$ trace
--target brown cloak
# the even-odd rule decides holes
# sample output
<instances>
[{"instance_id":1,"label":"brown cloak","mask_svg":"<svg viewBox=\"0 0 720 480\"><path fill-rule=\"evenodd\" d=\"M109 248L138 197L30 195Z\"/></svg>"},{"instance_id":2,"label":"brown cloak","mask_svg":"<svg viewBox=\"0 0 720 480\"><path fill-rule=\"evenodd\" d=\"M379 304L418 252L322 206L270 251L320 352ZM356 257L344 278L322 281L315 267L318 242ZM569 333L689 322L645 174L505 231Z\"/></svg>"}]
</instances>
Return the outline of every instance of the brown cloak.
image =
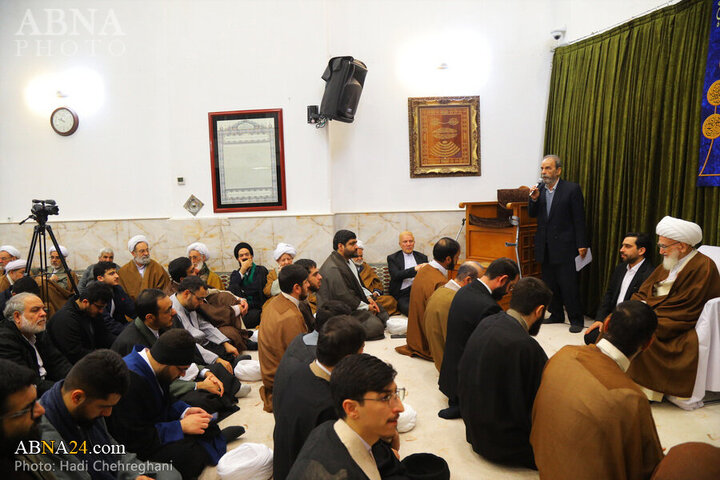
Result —
<instances>
[{"instance_id":1,"label":"brown cloak","mask_svg":"<svg viewBox=\"0 0 720 480\"><path fill-rule=\"evenodd\" d=\"M630 480L649 479L654 469L663 457L662 449L647 398L642 391L620 368L615 361L603 353L594 345L584 346L566 346L553 356L546 365L532 411L532 429L530 438L541 480L610 480Z\"/></svg>"},{"instance_id":2,"label":"brown cloak","mask_svg":"<svg viewBox=\"0 0 720 480\"><path fill-rule=\"evenodd\" d=\"M410 356L417 356L427 360L433 360L425 331L424 318L426 303L434 291L445 284L449 280L440 271L430 265L426 265L418 271L411 288L409 306L407 334L407 345L396 347L396 352Z\"/></svg>"},{"instance_id":3,"label":"brown cloak","mask_svg":"<svg viewBox=\"0 0 720 480\"><path fill-rule=\"evenodd\" d=\"M450 306L454 297L457 292L444 286L437 289L430 297L427 303L424 316L425 331L431 354L438 372L440 372L442 364L447 335L447 323Z\"/></svg>"},{"instance_id":4,"label":"brown cloak","mask_svg":"<svg viewBox=\"0 0 720 480\"><path fill-rule=\"evenodd\" d=\"M131 260L120 268L118 272L120 279L120 285L134 301L141 291L148 288L156 288L164 291L170 286L170 277L163 267L153 259L146 267L143 275L141 278L134 260Z\"/></svg>"},{"instance_id":5,"label":"brown cloak","mask_svg":"<svg viewBox=\"0 0 720 480\"><path fill-rule=\"evenodd\" d=\"M297 335L308 332L305 320L299 308L290 300L281 294L273 298L262 310L258 336L258 357L261 368L263 386L260 390L260 395L264 403L264 410L272 413L272 390L276 371L284 353L290 343Z\"/></svg>"},{"instance_id":6,"label":"brown cloak","mask_svg":"<svg viewBox=\"0 0 720 480\"><path fill-rule=\"evenodd\" d=\"M653 308L658 318L658 326L655 339L648 349L638 355L633 361L627 374L640 385L661 393L682 397L690 397L696 380L698 356L698 342L695 326L707 300L720 296L720 275L715 263L698 251L680 271L667 296L653 296L653 285L667 278L669 271L664 269L662 265L658 266L631 299L644 301Z\"/></svg>"},{"instance_id":7,"label":"brown cloak","mask_svg":"<svg viewBox=\"0 0 720 480\"><path fill-rule=\"evenodd\" d=\"M380 296L374 299L379 305L383 307L389 316L397 314L397 302L395 298L389 295L383 295L384 285L370 265L364 262L359 271L359 276L360 280L363 284L371 293L376 291L380 291Z\"/></svg>"},{"instance_id":8,"label":"brown cloak","mask_svg":"<svg viewBox=\"0 0 720 480\"><path fill-rule=\"evenodd\" d=\"M57 282L47 280L48 293L48 297L43 299L47 305L48 309L48 319L52 317L56 311L60 309L75 292L71 288L67 289ZM41 278L38 274L35 278L36 283L41 287L41 298L43 294ZM78 279L75 273L71 270L70 275L72 276L76 286L78 285Z\"/></svg>"}]
</instances>

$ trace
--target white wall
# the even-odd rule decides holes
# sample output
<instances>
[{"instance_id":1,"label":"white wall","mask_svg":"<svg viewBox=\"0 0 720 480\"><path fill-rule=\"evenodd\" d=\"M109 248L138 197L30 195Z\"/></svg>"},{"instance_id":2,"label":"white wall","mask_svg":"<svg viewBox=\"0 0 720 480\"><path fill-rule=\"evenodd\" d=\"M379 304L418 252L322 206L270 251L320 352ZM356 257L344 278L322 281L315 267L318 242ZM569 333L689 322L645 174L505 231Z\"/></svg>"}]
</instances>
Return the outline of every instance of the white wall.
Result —
<instances>
[{"instance_id":1,"label":"white wall","mask_svg":"<svg viewBox=\"0 0 720 480\"><path fill-rule=\"evenodd\" d=\"M27 215L32 197L56 198L62 207L59 220L137 218L191 218L181 206L192 192L207 204L198 217L214 217L211 190L207 113L213 111L270 108L283 108L288 210L268 215L306 215L341 212L445 210L456 208L459 201L492 200L496 189L532 183L542 148L552 46L549 30L565 25L570 40L613 25L661 4L659 0L610 1L496 0L475 1L247 0L184 1L176 0L79 0L66 5L52 0L7 0L0 2L0 162L0 221L18 221ZM407 97L440 95L480 95L482 177L409 179ZM355 124L333 123L320 131L305 123L305 107L320 102L324 85L320 77L329 57L348 54L367 62L369 71ZM28 85L40 76L63 73L76 67L95 71L102 93L92 96L92 86L60 85L72 95L64 99L52 98L42 107L31 108L23 95ZM62 103L77 109L81 128L69 138L59 137L49 127L49 113ZM70 8L78 8L87 19L95 8L95 25L90 34L80 25L73 36ZM64 14L69 30L61 34L62 20L47 26L47 8L53 16ZM28 22L28 10L40 32L34 32ZM440 71L433 67L444 60L450 68ZM186 186L175 185L177 176L185 176ZM98 99L93 105L82 104L87 97Z\"/></svg>"}]
</instances>

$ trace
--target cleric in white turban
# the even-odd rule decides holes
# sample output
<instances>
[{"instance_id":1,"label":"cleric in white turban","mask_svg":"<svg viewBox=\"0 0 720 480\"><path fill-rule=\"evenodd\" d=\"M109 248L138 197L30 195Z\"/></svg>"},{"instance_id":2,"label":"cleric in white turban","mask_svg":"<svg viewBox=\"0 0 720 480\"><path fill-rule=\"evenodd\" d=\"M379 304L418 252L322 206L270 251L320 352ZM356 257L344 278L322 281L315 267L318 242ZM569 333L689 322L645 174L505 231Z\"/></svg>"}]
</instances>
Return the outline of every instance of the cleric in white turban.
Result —
<instances>
[{"instance_id":1,"label":"cleric in white turban","mask_svg":"<svg viewBox=\"0 0 720 480\"><path fill-rule=\"evenodd\" d=\"M127 246L128 250L134 258L117 270L120 278L119 284L134 301L138 294L143 290L150 288L165 290L169 287L171 282L168 274L160 264L151 258L149 240L143 235L134 235L128 242Z\"/></svg>"},{"instance_id":2,"label":"cleric in white turban","mask_svg":"<svg viewBox=\"0 0 720 480\"><path fill-rule=\"evenodd\" d=\"M4 245L0 247L0 268L4 268L5 265L9 262L21 258L20 251L16 248L10 245Z\"/></svg>"},{"instance_id":3,"label":"cleric in white turban","mask_svg":"<svg viewBox=\"0 0 720 480\"><path fill-rule=\"evenodd\" d=\"M208 247L204 243L196 242L187 247L187 254L192 263L197 275L201 277L209 287L220 290L224 289L223 283L219 276L214 272L210 270L206 263L211 257Z\"/></svg>"},{"instance_id":4,"label":"cleric in white turban","mask_svg":"<svg viewBox=\"0 0 720 480\"><path fill-rule=\"evenodd\" d=\"M265 296L269 299L279 294L281 290L279 289L278 274L279 272L284 266L292 264L297 252L295 247L287 243L280 242L278 244L273 252L273 257L278 264L278 268L269 271L263 292Z\"/></svg>"},{"instance_id":5,"label":"cleric in white turban","mask_svg":"<svg viewBox=\"0 0 720 480\"><path fill-rule=\"evenodd\" d=\"M677 397L691 397L697 373L698 353L698 338L694 327L707 301L720 295L720 276L715 262L693 248L702 241L702 229L695 223L672 217L666 216L657 224L658 248L663 261L644 282L632 299L643 301L652 307L658 318L658 326L653 343L633 360L628 371L633 380L650 391L649 396L651 400L661 399L664 393L672 401L679 404L684 402Z\"/></svg>"},{"instance_id":6,"label":"cleric in white turban","mask_svg":"<svg viewBox=\"0 0 720 480\"><path fill-rule=\"evenodd\" d=\"M49 248L49 264L46 270L49 275L49 279L53 281L66 290L71 290L72 286L68 278L68 274L72 275L76 286L78 281L76 274L70 270L66 271L62 264L60 254L65 258L66 263L69 256L69 251L64 245L59 245L60 255L54 245Z\"/></svg>"},{"instance_id":7,"label":"cleric in white turban","mask_svg":"<svg viewBox=\"0 0 720 480\"><path fill-rule=\"evenodd\" d=\"M12 286L17 280L23 276L26 266L26 260L22 259L17 259L7 263L5 266L5 275L0 280L0 292L3 292Z\"/></svg>"}]
</instances>

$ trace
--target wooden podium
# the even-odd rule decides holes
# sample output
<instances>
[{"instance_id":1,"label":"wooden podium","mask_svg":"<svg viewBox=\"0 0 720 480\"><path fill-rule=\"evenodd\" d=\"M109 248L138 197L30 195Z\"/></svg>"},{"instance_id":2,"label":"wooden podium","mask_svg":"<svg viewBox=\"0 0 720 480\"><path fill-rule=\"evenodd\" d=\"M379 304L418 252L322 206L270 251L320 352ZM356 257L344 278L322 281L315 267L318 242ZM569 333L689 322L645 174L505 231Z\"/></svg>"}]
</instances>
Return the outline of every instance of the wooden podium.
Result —
<instances>
[{"instance_id":1,"label":"wooden podium","mask_svg":"<svg viewBox=\"0 0 720 480\"><path fill-rule=\"evenodd\" d=\"M459 204L459 208L465 208L466 250L466 258L480 262L485 267L494 260L501 257L506 257L517 261L515 247L505 243L514 244L518 234L518 243L519 265L523 276L541 277L541 265L535 262L534 253L534 239L537 226L536 220L528 215L528 202L513 202L505 205L506 209L519 219L519 234L515 225L481 226L471 224L471 215L480 219L488 219L488 224L495 223L502 224L506 218L498 218L500 204L496 202L464 202Z\"/></svg>"}]
</instances>

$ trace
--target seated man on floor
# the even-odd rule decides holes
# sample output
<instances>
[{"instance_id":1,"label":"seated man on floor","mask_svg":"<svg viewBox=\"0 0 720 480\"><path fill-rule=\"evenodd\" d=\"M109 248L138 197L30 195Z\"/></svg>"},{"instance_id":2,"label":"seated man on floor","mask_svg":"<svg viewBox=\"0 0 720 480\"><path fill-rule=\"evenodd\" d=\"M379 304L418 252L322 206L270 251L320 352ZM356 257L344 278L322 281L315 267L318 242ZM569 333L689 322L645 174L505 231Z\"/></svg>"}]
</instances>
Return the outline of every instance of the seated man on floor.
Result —
<instances>
[{"instance_id":1,"label":"seated man on floor","mask_svg":"<svg viewBox=\"0 0 720 480\"><path fill-rule=\"evenodd\" d=\"M476 261L465 261L458 269L455 279L451 279L443 286L434 291L428 300L424 315L424 325L430 351L437 370L440 372L443 359L447 335L447 322L450 306L455 295L460 288L476 280L482 268Z\"/></svg>"},{"instance_id":2,"label":"seated man on floor","mask_svg":"<svg viewBox=\"0 0 720 480\"><path fill-rule=\"evenodd\" d=\"M88 266L81 277L78 286L79 290L84 289L88 281L96 279L93 273L94 266L98 264L95 263ZM98 255L98 262L114 262L114 251L109 247L103 247L100 251Z\"/></svg>"},{"instance_id":3,"label":"seated man on floor","mask_svg":"<svg viewBox=\"0 0 720 480\"><path fill-rule=\"evenodd\" d=\"M118 273L120 277L120 284L130 297L134 300L141 291L148 288L156 288L164 291L170 285L170 277L163 267L157 262L150 257L150 248L149 243L146 237L142 235L137 235L128 240L128 249L134 258L121 267Z\"/></svg>"},{"instance_id":4,"label":"seated man on floor","mask_svg":"<svg viewBox=\"0 0 720 480\"><path fill-rule=\"evenodd\" d=\"M447 463L441 458L428 454L412 455L400 462L398 451L400 447L399 437L396 428L399 415L404 409L402 402L406 390L398 388L394 380L396 372L390 365L375 357L365 354L355 354L344 357L336 366L331 375L330 389L339 419L327 421L314 429L304 444L288 475L287 480L315 480L321 478L374 479L408 479L417 474L418 478L450 479ZM423 461L416 462L421 456Z\"/></svg>"},{"instance_id":5,"label":"seated man on floor","mask_svg":"<svg viewBox=\"0 0 720 480\"><path fill-rule=\"evenodd\" d=\"M414 278L419 270L428 263L428 257L422 253L414 251L415 241L413 234L408 231L402 231L399 236L399 246L402 249L386 257L390 278L390 295L396 299L398 311L407 317L409 312L410 292Z\"/></svg>"},{"instance_id":6,"label":"seated man on floor","mask_svg":"<svg viewBox=\"0 0 720 480\"><path fill-rule=\"evenodd\" d=\"M698 224L667 216L657 224L658 246L664 262L655 269L632 298L646 303L653 308L658 318L657 338L649 348L641 353L633 362L627 373L637 383L645 388L650 400L660 401L665 393L671 401L678 397L691 398L697 373L698 355L698 340L695 326L707 300L720 296L720 275L714 262L693 247L702 241L702 231Z\"/></svg>"},{"instance_id":7,"label":"seated man on floor","mask_svg":"<svg viewBox=\"0 0 720 480\"><path fill-rule=\"evenodd\" d=\"M432 361L432 356L425 332L424 315L427 302L434 291L447 283L449 270L453 270L460 254L460 244L450 237L443 237L433 246L433 260L424 268L419 271L415 277L411 288L407 332L407 344L396 348L397 353L410 356L415 356Z\"/></svg>"},{"instance_id":8,"label":"seated man on floor","mask_svg":"<svg viewBox=\"0 0 720 480\"><path fill-rule=\"evenodd\" d=\"M308 278L309 284L308 291L308 297L305 302L310 308L311 314L315 316L317 309L317 297L316 295L322 283L322 276L315 261L311 259L304 258L296 260L295 264L299 264L307 269L309 273Z\"/></svg>"},{"instance_id":9,"label":"seated man on floor","mask_svg":"<svg viewBox=\"0 0 720 480\"><path fill-rule=\"evenodd\" d=\"M9 360L0 359L0 369L3 373L3 380L0 384L0 438L0 478L18 480L34 480L40 478L54 478L52 477L38 477L40 459L39 455L30 454L27 448L21 448L25 445L29 446L28 441L38 441L40 437L38 425L44 412L42 405L37 402L37 393L35 383L35 375L30 369Z\"/></svg>"},{"instance_id":10,"label":"seated man on floor","mask_svg":"<svg viewBox=\"0 0 720 480\"><path fill-rule=\"evenodd\" d=\"M56 312L50 319L48 323L48 331L54 344L73 365L87 354L97 349L110 347L115 339L115 335L109 332L102 318L102 313L106 306L112 299L112 292L109 286L96 281L91 281L79 295L72 296L61 309Z\"/></svg>"},{"instance_id":11,"label":"seated man on floor","mask_svg":"<svg viewBox=\"0 0 720 480\"><path fill-rule=\"evenodd\" d=\"M56 382L65 378L72 365L55 346L46 332L47 315L42 301L37 295L30 293L21 293L14 296L8 301L3 313L6 318L0 322L0 357L14 362L29 368L35 373L35 382L39 395L50 389Z\"/></svg>"},{"instance_id":12,"label":"seated man on floor","mask_svg":"<svg viewBox=\"0 0 720 480\"><path fill-rule=\"evenodd\" d=\"M187 247L187 253L188 257L191 261L196 274L207 284L209 288L214 289L223 290L224 286L220 277L214 272L209 269L206 262L211 258L209 250L205 244L200 242L195 242Z\"/></svg>"},{"instance_id":13,"label":"seated man on floor","mask_svg":"<svg viewBox=\"0 0 720 480\"><path fill-rule=\"evenodd\" d=\"M126 445L128 451L136 453L140 459L172 464L185 478L197 478L207 465L216 465L221 456L225 454L227 442L234 440L245 431L243 427L228 427L221 432L209 413L202 409L174 399L169 392L169 385L186 372L193 361L196 344L192 336L184 329L174 328L162 334L150 349L138 345L124 360L130 371L130 384L126 393L114 408L112 414L107 420L109 431L118 442Z\"/></svg>"},{"instance_id":14,"label":"seated man on floor","mask_svg":"<svg viewBox=\"0 0 720 480\"><path fill-rule=\"evenodd\" d=\"M280 270L279 279L281 294L272 299L263 309L258 337L258 357L261 368L263 385L259 391L264 403L264 410L272 413L272 397L275 374L282 358L289 344L297 335L308 332L307 322L311 321L304 317L310 315L309 308L300 309L300 303L307 298L309 282L307 269L300 265L289 265Z\"/></svg>"},{"instance_id":15,"label":"seated man on floor","mask_svg":"<svg viewBox=\"0 0 720 480\"><path fill-rule=\"evenodd\" d=\"M604 480L611 479L648 479L663 456L650 405L641 389L625 373L642 351L646 351L652 342L659 321L651 307L635 300L620 303L605 324L603 337L596 345L580 346L565 346L547 361L535 399L532 414L532 428L530 440L541 479L557 480L570 479Z\"/></svg>"},{"instance_id":16,"label":"seated man on floor","mask_svg":"<svg viewBox=\"0 0 720 480\"><path fill-rule=\"evenodd\" d=\"M273 256L279 267L268 272L266 283L263 289L263 293L268 300L266 300L265 305L272 298L280 294L280 289L278 279L278 275L283 267L292 264L294 259L297 254L296 248L289 244L280 242L273 252Z\"/></svg>"},{"instance_id":17,"label":"seated man on floor","mask_svg":"<svg viewBox=\"0 0 720 480\"><path fill-rule=\"evenodd\" d=\"M357 241L357 256L351 260L356 266L362 287L369 292L373 299L387 312L389 316L397 314L397 301L390 295L384 295L384 286L382 281L380 280L372 267L364 261L364 254L365 244L360 240Z\"/></svg>"},{"instance_id":18,"label":"seated man on floor","mask_svg":"<svg viewBox=\"0 0 720 480\"><path fill-rule=\"evenodd\" d=\"M318 340L317 359L307 363L299 368L291 375L276 376L273 392L273 412L275 419L273 438L273 480L284 480L307 438L314 428L326 421L338 419L330 389L330 374L339 361L347 355L361 353L364 345L365 333L358 321L349 315L331 317L321 328Z\"/></svg>"},{"instance_id":19,"label":"seated man on floor","mask_svg":"<svg viewBox=\"0 0 720 480\"><path fill-rule=\"evenodd\" d=\"M69 256L69 252L67 248L61 245L59 254L54 246L49 248L50 264L46 267L46 271L48 274L48 279L63 288L64 290L71 291L72 286L68 276L72 277L76 286L78 285L78 279L76 274L72 270L66 271L61 262L60 252L65 259L66 263Z\"/></svg>"},{"instance_id":20,"label":"seated man on floor","mask_svg":"<svg viewBox=\"0 0 720 480\"><path fill-rule=\"evenodd\" d=\"M620 249L620 255L622 262L618 264L610 278L609 284L596 313L595 321L587 330L584 338L585 344L595 343L600 332L600 328L605 319L614 309L616 305L630 299L637 291L654 269L651 259L647 258L651 252L651 237L645 233L627 233L624 238Z\"/></svg>"},{"instance_id":21,"label":"seated man on floor","mask_svg":"<svg viewBox=\"0 0 720 480\"><path fill-rule=\"evenodd\" d=\"M193 406L200 407L207 411L224 414L237 411L235 397L245 396L250 390L249 386L241 385L234 375L232 367L228 362L205 350L201 346L197 345L192 364L185 375L170 384L169 391L175 397ZM113 350L124 356L132 352L136 344L150 348L154 345L161 334L173 327L173 318L176 314L171 299L159 289L146 289L139 294L137 300L137 318L125 328L112 345ZM204 352L211 361L207 362L203 357Z\"/></svg>"},{"instance_id":22,"label":"seated man on floor","mask_svg":"<svg viewBox=\"0 0 720 480\"><path fill-rule=\"evenodd\" d=\"M361 284L357 270L351 259L357 256L357 239L356 234L348 230L338 230L333 237L333 250L319 270L323 280L317 295L319 306L330 300L339 300L347 304L353 310L352 315L358 319L366 330L367 340L376 340L384 338L385 324L389 315L373 300L372 296L367 295Z\"/></svg>"},{"instance_id":23,"label":"seated man on floor","mask_svg":"<svg viewBox=\"0 0 720 480\"><path fill-rule=\"evenodd\" d=\"M458 395L461 413L465 426L467 440L478 454L491 462L536 469L530 440L532 407L547 359L543 349L533 337L537 335L543 322L545 312L551 301L552 292L541 280L531 277L520 279L514 288L508 311L497 313L483 319L468 340L458 368Z\"/></svg>"},{"instance_id":24,"label":"seated man on floor","mask_svg":"<svg viewBox=\"0 0 720 480\"><path fill-rule=\"evenodd\" d=\"M199 306L204 303L207 296L207 285L197 276L192 275L184 278L179 285L178 292L170 297L176 314L173 321L189 332L201 347L234 364L240 352L232 344L228 338L209 322L197 313Z\"/></svg>"},{"instance_id":25,"label":"seated man on floor","mask_svg":"<svg viewBox=\"0 0 720 480\"><path fill-rule=\"evenodd\" d=\"M111 350L99 350L89 354L74 365L64 381L59 382L43 395L40 402L46 411L39 424L42 441L56 445L62 443L67 446L78 445L77 451L45 453L39 456L42 462L57 472L84 471L92 478L132 480L146 473L158 479L181 479L180 474L169 464L157 464L141 462L135 454L127 452L123 454L113 453L123 449L109 433L104 418L110 415L114 407L127 390L129 383L129 372L121 356Z\"/></svg>"},{"instance_id":26,"label":"seated man on floor","mask_svg":"<svg viewBox=\"0 0 720 480\"><path fill-rule=\"evenodd\" d=\"M245 242L240 242L234 248L233 253L239 264L239 268L231 273L229 281L228 290L237 296L246 299L248 304L248 310L243 319L245 326L250 329L256 328L259 324L261 316L262 307L266 300L263 290L267 281L268 271L266 267L254 263L254 251L251 245Z\"/></svg>"},{"instance_id":27,"label":"seated man on floor","mask_svg":"<svg viewBox=\"0 0 720 480\"><path fill-rule=\"evenodd\" d=\"M101 314L109 331L115 335L119 335L128 324L128 322L136 316L134 303L119 284L119 275L117 272L117 266L114 262L100 261L93 268L93 274L95 279L99 282L109 286L112 290L113 297Z\"/></svg>"},{"instance_id":28,"label":"seated man on floor","mask_svg":"<svg viewBox=\"0 0 720 480\"><path fill-rule=\"evenodd\" d=\"M511 291L518 280L519 274L519 269L515 261L502 257L493 261L482 276L459 290L453 299L448 315L446 343L438 382L440 390L448 397L449 407L437 413L441 418L452 419L460 417L457 394L458 366L464 352L465 346L472 333L483 319L493 314L500 312L501 308L498 303L507 293Z\"/></svg>"},{"instance_id":29,"label":"seated man on floor","mask_svg":"<svg viewBox=\"0 0 720 480\"><path fill-rule=\"evenodd\" d=\"M5 273L5 266L11 261L17 260L21 258L21 254L19 250L13 246L9 245L0 246L0 274ZM2 284L0 281L0 292L4 289Z\"/></svg>"}]
</instances>

